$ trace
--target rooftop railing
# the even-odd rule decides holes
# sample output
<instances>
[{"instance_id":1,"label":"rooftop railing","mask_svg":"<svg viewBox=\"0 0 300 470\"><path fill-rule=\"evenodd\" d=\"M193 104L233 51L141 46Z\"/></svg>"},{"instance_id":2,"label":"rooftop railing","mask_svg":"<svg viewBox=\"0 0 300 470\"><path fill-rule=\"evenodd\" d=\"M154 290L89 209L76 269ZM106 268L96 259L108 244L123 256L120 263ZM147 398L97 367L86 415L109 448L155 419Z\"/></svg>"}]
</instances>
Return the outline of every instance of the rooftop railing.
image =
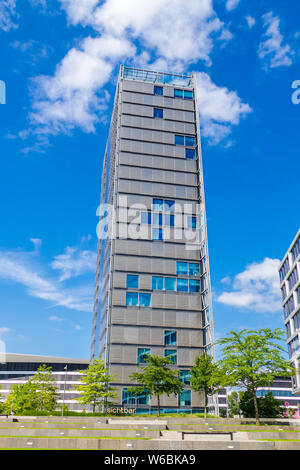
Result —
<instances>
[{"instance_id":1,"label":"rooftop railing","mask_svg":"<svg viewBox=\"0 0 300 470\"><path fill-rule=\"evenodd\" d=\"M146 82L163 84L191 88L193 88L194 84L193 76L181 74L177 74L165 72L159 72L124 66L123 65L121 74L123 78L133 80L141 81Z\"/></svg>"}]
</instances>

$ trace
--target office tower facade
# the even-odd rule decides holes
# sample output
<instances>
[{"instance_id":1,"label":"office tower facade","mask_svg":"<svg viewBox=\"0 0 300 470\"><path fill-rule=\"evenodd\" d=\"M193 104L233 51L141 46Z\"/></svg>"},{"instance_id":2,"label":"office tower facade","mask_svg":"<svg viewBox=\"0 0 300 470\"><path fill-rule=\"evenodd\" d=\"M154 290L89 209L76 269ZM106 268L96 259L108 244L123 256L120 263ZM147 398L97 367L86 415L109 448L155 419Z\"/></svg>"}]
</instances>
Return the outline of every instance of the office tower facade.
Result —
<instances>
[{"instance_id":1,"label":"office tower facade","mask_svg":"<svg viewBox=\"0 0 300 470\"><path fill-rule=\"evenodd\" d=\"M120 404L140 409L157 404L145 396L134 397L127 389L132 385L130 375L144 365L148 354L168 357L185 385L185 391L178 397L162 397L162 406L172 408L190 407L195 410L203 407L203 398L190 390L189 372L197 356L205 351L213 355L213 327L202 164L195 84L194 76L155 72L121 66L102 173L101 201L98 212L99 220L97 231L99 236L91 351L91 358L103 357L111 374L119 376L116 382Z\"/></svg>"},{"instance_id":2,"label":"office tower facade","mask_svg":"<svg viewBox=\"0 0 300 470\"><path fill-rule=\"evenodd\" d=\"M300 228L297 234L283 259L279 269L280 284L282 296L284 315L284 321L287 334L287 342L290 360L293 366L298 370L298 374L293 380L293 389L294 393L300 393L300 377L299 373L300 365Z\"/></svg>"}]
</instances>

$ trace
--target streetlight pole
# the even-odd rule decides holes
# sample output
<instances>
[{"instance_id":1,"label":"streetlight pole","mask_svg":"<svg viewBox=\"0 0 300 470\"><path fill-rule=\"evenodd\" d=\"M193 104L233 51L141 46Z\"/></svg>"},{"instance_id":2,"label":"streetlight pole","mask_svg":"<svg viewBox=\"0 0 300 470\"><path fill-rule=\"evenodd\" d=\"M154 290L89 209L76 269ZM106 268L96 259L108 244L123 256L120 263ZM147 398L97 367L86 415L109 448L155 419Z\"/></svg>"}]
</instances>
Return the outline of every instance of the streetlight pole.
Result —
<instances>
[{"instance_id":1,"label":"streetlight pole","mask_svg":"<svg viewBox=\"0 0 300 470\"><path fill-rule=\"evenodd\" d=\"M65 372L64 385L63 397L62 412L62 416L64 415L64 411L65 399L66 383L67 373L67 364L64 368Z\"/></svg>"}]
</instances>

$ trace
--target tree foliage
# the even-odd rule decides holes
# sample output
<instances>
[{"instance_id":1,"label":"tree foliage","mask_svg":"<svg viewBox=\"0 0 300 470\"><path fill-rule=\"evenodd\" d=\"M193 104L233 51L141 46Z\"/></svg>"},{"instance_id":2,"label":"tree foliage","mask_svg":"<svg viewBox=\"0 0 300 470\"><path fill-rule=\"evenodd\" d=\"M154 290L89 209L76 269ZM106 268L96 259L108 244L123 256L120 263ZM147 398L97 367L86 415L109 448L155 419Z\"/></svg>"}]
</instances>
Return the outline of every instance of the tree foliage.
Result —
<instances>
[{"instance_id":1,"label":"tree foliage","mask_svg":"<svg viewBox=\"0 0 300 470\"><path fill-rule=\"evenodd\" d=\"M23 384L13 384L10 390L6 400L4 403L4 412L7 414L13 413L19 415L25 414L28 412L37 411L36 390L30 381Z\"/></svg>"},{"instance_id":2,"label":"tree foliage","mask_svg":"<svg viewBox=\"0 0 300 470\"><path fill-rule=\"evenodd\" d=\"M143 393L151 397L155 396L157 399L158 417L160 414L160 397L165 394L169 396L173 394L178 395L183 391L184 385L178 377L178 371L168 367L173 364L169 359L158 356L153 356L147 355L146 360L147 362L145 367L139 367L143 372L135 372L130 376L131 380L137 382L138 386L131 387L128 391L133 393L137 396Z\"/></svg>"},{"instance_id":3,"label":"tree foliage","mask_svg":"<svg viewBox=\"0 0 300 470\"><path fill-rule=\"evenodd\" d=\"M277 418L282 416L283 410L282 406L279 400L275 399L271 391L266 393L265 397L261 397L257 398L257 402L259 413L260 418ZM240 409L243 415L247 418L251 418L255 417L255 409L254 400L251 392L246 391L242 393L240 400Z\"/></svg>"},{"instance_id":4,"label":"tree foliage","mask_svg":"<svg viewBox=\"0 0 300 470\"><path fill-rule=\"evenodd\" d=\"M54 383L55 379L52 375L52 368L45 365L38 367L37 373L33 376L24 384L14 384L11 388L4 405L5 413L10 414L11 410L15 414L26 414L26 412L43 411L51 412L55 410L57 403L57 392Z\"/></svg>"},{"instance_id":5,"label":"tree foliage","mask_svg":"<svg viewBox=\"0 0 300 470\"><path fill-rule=\"evenodd\" d=\"M276 376L289 377L295 374L294 368L283 357L284 350L279 343L284 336L284 332L278 328L273 330L266 328L267 329L252 330L244 329L238 332L234 331L230 331L227 336L218 341L222 347L222 359L218 362L223 371L224 386L238 386L244 388L251 393L254 401L256 423L259 424L259 411L257 402L256 391L258 387L270 386Z\"/></svg>"},{"instance_id":6,"label":"tree foliage","mask_svg":"<svg viewBox=\"0 0 300 470\"><path fill-rule=\"evenodd\" d=\"M78 398L79 402L86 405L91 405L94 413L97 407L106 406L110 404L110 399L117 399L117 396L115 392L115 388L109 385L115 378L115 376L109 375L104 362L101 358L96 359L89 365L81 379L82 384L75 387L77 391L81 392ZM82 369L80 372L82 375Z\"/></svg>"},{"instance_id":7,"label":"tree foliage","mask_svg":"<svg viewBox=\"0 0 300 470\"><path fill-rule=\"evenodd\" d=\"M240 410L240 392L232 391L227 397L228 411L229 417L234 417L234 416L239 414Z\"/></svg>"},{"instance_id":8,"label":"tree foliage","mask_svg":"<svg viewBox=\"0 0 300 470\"><path fill-rule=\"evenodd\" d=\"M31 384L36 391L36 406L37 410L42 411L54 411L57 405L58 393L55 384L55 379L52 373L52 368L48 366L47 368L45 364L39 367L36 374L29 380Z\"/></svg>"},{"instance_id":9,"label":"tree foliage","mask_svg":"<svg viewBox=\"0 0 300 470\"><path fill-rule=\"evenodd\" d=\"M191 389L199 393L204 393L205 397L205 418L207 413L207 404L208 396L216 394L222 387L223 382L221 369L219 368L218 364L214 363L211 356L205 353L195 358L195 365L191 369Z\"/></svg>"}]
</instances>

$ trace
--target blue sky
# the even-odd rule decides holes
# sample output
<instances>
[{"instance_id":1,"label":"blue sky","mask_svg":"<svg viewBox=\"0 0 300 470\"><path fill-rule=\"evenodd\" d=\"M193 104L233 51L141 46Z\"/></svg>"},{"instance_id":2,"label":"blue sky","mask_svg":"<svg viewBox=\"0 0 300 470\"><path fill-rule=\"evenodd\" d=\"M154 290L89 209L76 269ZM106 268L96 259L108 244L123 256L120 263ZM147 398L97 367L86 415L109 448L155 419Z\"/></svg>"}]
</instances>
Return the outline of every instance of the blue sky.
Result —
<instances>
[{"instance_id":1,"label":"blue sky","mask_svg":"<svg viewBox=\"0 0 300 470\"><path fill-rule=\"evenodd\" d=\"M151 0L1 0L0 5L1 80L6 81L7 103L0 106L0 206L1 226L0 249L0 334L9 352L89 357L96 244L96 210L99 202L101 170L118 69L121 63L166 71L193 72L197 74L199 108L201 129L216 337L224 335L229 329L274 327L283 327L277 267L299 228L299 188L300 106L292 103L292 83L300 78L300 6L297 0L286 2L275 0Z\"/></svg>"}]
</instances>

